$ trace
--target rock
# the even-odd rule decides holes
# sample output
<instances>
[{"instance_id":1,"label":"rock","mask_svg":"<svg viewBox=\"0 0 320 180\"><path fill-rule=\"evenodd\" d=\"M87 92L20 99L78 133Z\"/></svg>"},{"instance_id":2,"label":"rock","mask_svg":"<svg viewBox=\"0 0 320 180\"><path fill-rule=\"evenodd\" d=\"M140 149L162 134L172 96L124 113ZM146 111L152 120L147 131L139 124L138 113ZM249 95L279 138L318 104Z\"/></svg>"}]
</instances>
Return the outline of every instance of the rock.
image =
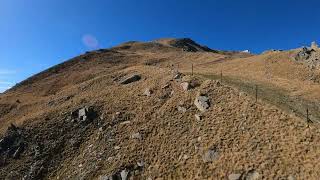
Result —
<instances>
[{"instance_id":1,"label":"rock","mask_svg":"<svg viewBox=\"0 0 320 180\"><path fill-rule=\"evenodd\" d=\"M138 167L144 167L145 164L144 161L141 161L137 162Z\"/></svg>"},{"instance_id":2,"label":"rock","mask_svg":"<svg viewBox=\"0 0 320 180\"><path fill-rule=\"evenodd\" d=\"M123 125L130 124L132 122L130 121L124 121L119 124Z\"/></svg>"},{"instance_id":3,"label":"rock","mask_svg":"<svg viewBox=\"0 0 320 180\"><path fill-rule=\"evenodd\" d=\"M229 180L240 180L241 176L241 174L230 174L228 177Z\"/></svg>"},{"instance_id":4,"label":"rock","mask_svg":"<svg viewBox=\"0 0 320 180\"><path fill-rule=\"evenodd\" d=\"M196 98L194 102L195 105L201 112L205 112L210 106L209 98L205 96L200 96L196 97Z\"/></svg>"},{"instance_id":5,"label":"rock","mask_svg":"<svg viewBox=\"0 0 320 180\"><path fill-rule=\"evenodd\" d=\"M87 115L88 109L87 108L83 108L79 110L78 117L80 121L86 121L87 119Z\"/></svg>"},{"instance_id":6,"label":"rock","mask_svg":"<svg viewBox=\"0 0 320 180\"><path fill-rule=\"evenodd\" d=\"M141 79L141 76L136 74L129 76L123 79L120 83L121 84L127 84L138 81Z\"/></svg>"},{"instance_id":7,"label":"rock","mask_svg":"<svg viewBox=\"0 0 320 180\"><path fill-rule=\"evenodd\" d=\"M316 50L318 49L318 46L316 42L314 40L311 44L311 49Z\"/></svg>"},{"instance_id":8,"label":"rock","mask_svg":"<svg viewBox=\"0 0 320 180\"><path fill-rule=\"evenodd\" d=\"M170 87L170 84L165 84L162 88L162 89L166 89Z\"/></svg>"},{"instance_id":9,"label":"rock","mask_svg":"<svg viewBox=\"0 0 320 180\"><path fill-rule=\"evenodd\" d=\"M128 178L129 171L125 169L121 171L120 176L121 174L121 179L123 180L127 180Z\"/></svg>"},{"instance_id":10,"label":"rock","mask_svg":"<svg viewBox=\"0 0 320 180\"><path fill-rule=\"evenodd\" d=\"M115 150L119 150L120 148L120 146L115 146L114 148Z\"/></svg>"},{"instance_id":11,"label":"rock","mask_svg":"<svg viewBox=\"0 0 320 180\"><path fill-rule=\"evenodd\" d=\"M147 90L146 88L143 94L144 95L150 97L152 93L152 89L151 91L148 87Z\"/></svg>"},{"instance_id":12,"label":"rock","mask_svg":"<svg viewBox=\"0 0 320 180\"><path fill-rule=\"evenodd\" d=\"M184 82L180 84L183 90L186 91L187 91L191 89L191 85L187 82Z\"/></svg>"},{"instance_id":13,"label":"rock","mask_svg":"<svg viewBox=\"0 0 320 180\"><path fill-rule=\"evenodd\" d=\"M252 170L247 173L249 174L247 174L245 179L248 180L257 180L259 178L260 174L254 170Z\"/></svg>"},{"instance_id":14,"label":"rock","mask_svg":"<svg viewBox=\"0 0 320 180\"><path fill-rule=\"evenodd\" d=\"M2 156L3 155L5 159L8 158L12 158L17 159L19 158L21 153L23 153L26 147L26 144L25 139L23 135L23 129L21 129L12 124L9 126L3 138L3 139L0 140L0 156Z\"/></svg>"},{"instance_id":15,"label":"rock","mask_svg":"<svg viewBox=\"0 0 320 180\"><path fill-rule=\"evenodd\" d=\"M202 157L202 158L205 163L210 162L211 162L217 159L219 155L219 152L215 149L209 149Z\"/></svg>"},{"instance_id":16,"label":"rock","mask_svg":"<svg viewBox=\"0 0 320 180\"><path fill-rule=\"evenodd\" d=\"M303 47L301 51L299 52L298 53L295 58L297 61L305 60L309 59L310 55L311 57L312 50L310 50L306 47Z\"/></svg>"},{"instance_id":17,"label":"rock","mask_svg":"<svg viewBox=\"0 0 320 180\"><path fill-rule=\"evenodd\" d=\"M185 160L189 159L189 156L187 155L183 155L183 159Z\"/></svg>"},{"instance_id":18,"label":"rock","mask_svg":"<svg viewBox=\"0 0 320 180\"><path fill-rule=\"evenodd\" d=\"M198 121L202 120L202 117L204 117L200 114L195 114L195 119Z\"/></svg>"},{"instance_id":19,"label":"rock","mask_svg":"<svg viewBox=\"0 0 320 180\"><path fill-rule=\"evenodd\" d=\"M141 134L138 132L139 133L135 133L131 135L132 140L133 139L136 139L141 140L142 138Z\"/></svg>"},{"instance_id":20,"label":"rock","mask_svg":"<svg viewBox=\"0 0 320 180\"><path fill-rule=\"evenodd\" d=\"M188 110L186 108L181 106L177 106L178 111L184 113Z\"/></svg>"},{"instance_id":21,"label":"rock","mask_svg":"<svg viewBox=\"0 0 320 180\"><path fill-rule=\"evenodd\" d=\"M96 118L97 116L97 112L95 112L93 107L85 107L80 109L79 109L71 113L71 114L73 121L76 119L82 122L90 121Z\"/></svg>"},{"instance_id":22,"label":"rock","mask_svg":"<svg viewBox=\"0 0 320 180\"><path fill-rule=\"evenodd\" d=\"M290 175L289 175L287 179L288 180L296 180L296 178L294 176Z\"/></svg>"},{"instance_id":23,"label":"rock","mask_svg":"<svg viewBox=\"0 0 320 180\"><path fill-rule=\"evenodd\" d=\"M174 79L181 79L183 76L183 74L179 72L176 72L174 76Z\"/></svg>"}]
</instances>

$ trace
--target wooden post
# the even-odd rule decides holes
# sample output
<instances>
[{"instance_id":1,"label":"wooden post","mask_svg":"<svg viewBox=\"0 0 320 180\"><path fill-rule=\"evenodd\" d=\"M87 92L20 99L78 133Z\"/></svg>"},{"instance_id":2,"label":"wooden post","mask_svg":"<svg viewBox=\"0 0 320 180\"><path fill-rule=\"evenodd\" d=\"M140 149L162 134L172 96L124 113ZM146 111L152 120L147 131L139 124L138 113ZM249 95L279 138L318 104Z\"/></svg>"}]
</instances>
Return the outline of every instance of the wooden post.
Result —
<instances>
[{"instance_id":1,"label":"wooden post","mask_svg":"<svg viewBox=\"0 0 320 180\"><path fill-rule=\"evenodd\" d=\"M255 99L257 103L258 97L258 85L256 85L255 90Z\"/></svg>"},{"instance_id":2,"label":"wooden post","mask_svg":"<svg viewBox=\"0 0 320 180\"><path fill-rule=\"evenodd\" d=\"M220 76L220 80L222 84L222 71L221 69Z\"/></svg>"},{"instance_id":3,"label":"wooden post","mask_svg":"<svg viewBox=\"0 0 320 180\"><path fill-rule=\"evenodd\" d=\"M307 120L306 118L308 124L309 122L309 110L307 106L306 112L307 116L306 115Z\"/></svg>"},{"instance_id":4,"label":"wooden post","mask_svg":"<svg viewBox=\"0 0 320 180\"><path fill-rule=\"evenodd\" d=\"M193 75L193 63L191 69L192 67L192 77Z\"/></svg>"}]
</instances>

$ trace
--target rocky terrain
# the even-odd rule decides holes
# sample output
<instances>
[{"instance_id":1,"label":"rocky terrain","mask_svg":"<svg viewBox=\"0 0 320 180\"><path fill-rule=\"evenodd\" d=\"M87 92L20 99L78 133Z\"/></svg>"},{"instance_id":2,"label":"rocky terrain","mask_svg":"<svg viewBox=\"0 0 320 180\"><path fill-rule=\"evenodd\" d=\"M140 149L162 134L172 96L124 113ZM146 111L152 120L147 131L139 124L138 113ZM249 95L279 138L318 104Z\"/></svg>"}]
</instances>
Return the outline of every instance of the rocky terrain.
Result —
<instances>
[{"instance_id":1,"label":"rocky terrain","mask_svg":"<svg viewBox=\"0 0 320 180\"><path fill-rule=\"evenodd\" d=\"M261 179L319 179L320 133L316 111L310 111L310 120L300 113L292 108L302 109L303 102L319 104L319 69L317 55L320 51L315 46L287 51L269 51L260 55L255 55L244 52L214 50L198 44L190 39L162 39L149 42L128 42L110 49L102 49L86 53L33 76L0 95L0 179L102 179L227 179L231 180L244 179L254 180ZM271 91L262 91L257 101L249 89L242 88L249 83L259 84L259 87L272 87ZM296 100L279 102L266 100L280 94ZM293 102L301 102L294 106L288 106Z\"/></svg>"}]
</instances>

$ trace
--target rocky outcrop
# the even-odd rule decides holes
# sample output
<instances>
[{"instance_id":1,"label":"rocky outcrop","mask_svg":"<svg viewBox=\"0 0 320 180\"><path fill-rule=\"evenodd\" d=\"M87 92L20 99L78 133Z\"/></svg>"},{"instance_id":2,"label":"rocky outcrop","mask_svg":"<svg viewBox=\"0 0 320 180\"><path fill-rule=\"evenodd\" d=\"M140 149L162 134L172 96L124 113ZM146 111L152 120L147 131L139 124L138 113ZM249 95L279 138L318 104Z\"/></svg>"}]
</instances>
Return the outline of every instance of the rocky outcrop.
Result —
<instances>
[{"instance_id":1,"label":"rocky outcrop","mask_svg":"<svg viewBox=\"0 0 320 180\"><path fill-rule=\"evenodd\" d=\"M303 47L294 57L297 62L300 62L305 64L311 69L319 69L320 67L320 52L316 45L313 45L313 48L311 48Z\"/></svg>"},{"instance_id":2,"label":"rocky outcrop","mask_svg":"<svg viewBox=\"0 0 320 180\"><path fill-rule=\"evenodd\" d=\"M129 76L124 78L120 83L121 84L127 84L135 82L140 80L141 78L141 76L137 74L133 74L135 75L131 75Z\"/></svg>"},{"instance_id":3,"label":"rocky outcrop","mask_svg":"<svg viewBox=\"0 0 320 180\"><path fill-rule=\"evenodd\" d=\"M207 110L210 106L209 98L206 96L202 96L204 95L196 97L195 102L194 100L194 105L202 112L208 111Z\"/></svg>"}]
</instances>

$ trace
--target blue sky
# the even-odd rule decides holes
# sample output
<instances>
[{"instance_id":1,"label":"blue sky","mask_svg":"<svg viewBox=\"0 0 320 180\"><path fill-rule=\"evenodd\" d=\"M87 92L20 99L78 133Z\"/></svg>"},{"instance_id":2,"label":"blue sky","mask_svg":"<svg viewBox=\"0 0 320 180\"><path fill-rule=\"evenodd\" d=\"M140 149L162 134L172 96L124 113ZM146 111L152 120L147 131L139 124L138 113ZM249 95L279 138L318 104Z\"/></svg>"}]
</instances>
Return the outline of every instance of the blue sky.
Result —
<instances>
[{"instance_id":1,"label":"blue sky","mask_svg":"<svg viewBox=\"0 0 320 180\"><path fill-rule=\"evenodd\" d=\"M163 37L189 37L202 44L207 45L213 49L238 50L248 49L256 53L269 49L288 49L306 45L315 40L319 42L320 26L320 1L276 0L261 1L247 0L238 1L234 0L213 0L209 1L203 0L125 0L12 0L0 0L0 92L28 77L49 67L92 49L99 48L107 48L125 41L134 40L147 41Z\"/></svg>"}]
</instances>

